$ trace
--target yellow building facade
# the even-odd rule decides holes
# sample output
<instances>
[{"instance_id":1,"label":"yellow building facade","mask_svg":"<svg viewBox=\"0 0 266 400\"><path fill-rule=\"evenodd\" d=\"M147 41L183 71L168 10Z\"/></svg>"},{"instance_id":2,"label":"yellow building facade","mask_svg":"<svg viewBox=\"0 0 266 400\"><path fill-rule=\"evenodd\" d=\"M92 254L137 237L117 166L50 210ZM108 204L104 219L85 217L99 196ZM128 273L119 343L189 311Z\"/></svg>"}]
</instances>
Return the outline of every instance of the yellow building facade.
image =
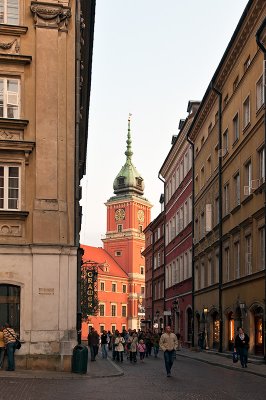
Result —
<instances>
[{"instance_id":1,"label":"yellow building facade","mask_svg":"<svg viewBox=\"0 0 266 400\"><path fill-rule=\"evenodd\" d=\"M250 353L263 355L264 334L263 329L265 310L265 238L264 191L265 181L264 164L265 160L264 145L263 55L256 42L256 33L266 15L266 4L263 0L249 1L206 92L189 133L189 137L194 143L194 312L194 341L201 332L205 332L205 347L217 348L221 351L232 349L237 326L243 326L250 337Z\"/></svg>"},{"instance_id":2,"label":"yellow building facade","mask_svg":"<svg viewBox=\"0 0 266 400\"><path fill-rule=\"evenodd\" d=\"M16 365L23 368L44 368L62 370L70 370L72 350L77 341L77 282L80 217L79 201L80 197L79 182L84 173L86 154L86 143L90 78L91 51L93 32L95 2L70 0L58 1L2 0L0 4L0 246L0 325L9 321L22 341L22 347L16 354Z\"/></svg>"}]
</instances>

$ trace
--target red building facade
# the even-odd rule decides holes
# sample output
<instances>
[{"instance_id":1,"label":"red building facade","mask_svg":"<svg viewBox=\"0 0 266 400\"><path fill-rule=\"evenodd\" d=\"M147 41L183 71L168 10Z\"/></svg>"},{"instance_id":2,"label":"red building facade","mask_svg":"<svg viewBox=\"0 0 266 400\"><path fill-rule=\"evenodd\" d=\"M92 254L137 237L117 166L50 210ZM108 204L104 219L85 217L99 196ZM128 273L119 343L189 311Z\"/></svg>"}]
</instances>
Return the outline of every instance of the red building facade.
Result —
<instances>
[{"instance_id":1,"label":"red building facade","mask_svg":"<svg viewBox=\"0 0 266 400\"><path fill-rule=\"evenodd\" d=\"M163 209L162 211L155 220L152 221L145 230L145 249L143 252L146 267L145 276L146 295L145 302L145 315L146 327L152 329L157 329L162 330L164 327L164 306L165 292L164 251L164 219L165 215ZM160 201L162 205L164 201L164 196L162 194Z\"/></svg>"},{"instance_id":2,"label":"red building facade","mask_svg":"<svg viewBox=\"0 0 266 400\"><path fill-rule=\"evenodd\" d=\"M160 175L165 181L165 308L164 312L166 325L171 325L175 332L180 333L182 342L188 346L191 344L192 336L192 150L186 136L194 116L199 106L199 102L189 102L188 107L188 117L184 120L180 120L179 127L180 131L178 136L173 136L172 147L160 171Z\"/></svg>"}]
</instances>

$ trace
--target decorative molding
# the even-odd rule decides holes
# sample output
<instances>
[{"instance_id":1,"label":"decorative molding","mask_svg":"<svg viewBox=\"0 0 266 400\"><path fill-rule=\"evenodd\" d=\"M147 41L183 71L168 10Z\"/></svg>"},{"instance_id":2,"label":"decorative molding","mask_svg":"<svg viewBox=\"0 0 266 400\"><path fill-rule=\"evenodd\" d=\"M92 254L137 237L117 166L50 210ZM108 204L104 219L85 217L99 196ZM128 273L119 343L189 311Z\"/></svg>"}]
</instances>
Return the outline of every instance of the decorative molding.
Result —
<instances>
[{"instance_id":1,"label":"decorative molding","mask_svg":"<svg viewBox=\"0 0 266 400\"><path fill-rule=\"evenodd\" d=\"M32 60L32 58L31 56L27 56L15 54L6 54L0 53L0 63L17 64L21 64L23 65L30 64Z\"/></svg>"},{"instance_id":2,"label":"decorative molding","mask_svg":"<svg viewBox=\"0 0 266 400\"><path fill-rule=\"evenodd\" d=\"M31 11L34 16L35 27L50 28L55 28L61 31L68 31L68 23L71 16L71 8L60 4L53 4L46 2L41 2L31 1Z\"/></svg>"},{"instance_id":3,"label":"decorative molding","mask_svg":"<svg viewBox=\"0 0 266 400\"><path fill-rule=\"evenodd\" d=\"M23 221L28 217L29 213L28 211L22 211L0 210L0 220L6 220L4 221L11 220L18 220Z\"/></svg>"},{"instance_id":4,"label":"decorative molding","mask_svg":"<svg viewBox=\"0 0 266 400\"><path fill-rule=\"evenodd\" d=\"M9 25L5 24L0 24L0 35L14 35L18 36L26 34L28 30L28 27L24 26Z\"/></svg>"},{"instance_id":5,"label":"decorative molding","mask_svg":"<svg viewBox=\"0 0 266 400\"><path fill-rule=\"evenodd\" d=\"M0 42L0 49L5 50L10 50L15 43L16 43L15 48L15 52L18 53L19 53L20 47L20 45L17 38L14 39L10 42Z\"/></svg>"},{"instance_id":6,"label":"decorative molding","mask_svg":"<svg viewBox=\"0 0 266 400\"><path fill-rule=\"evenodd\" d=\"M21 131L15 131L6 129L0 129L0 140L23 140L23 132Z\"/></svg>"},{"instance_id":7,"label":"decorative molding","mask_svg":"<svg viewBox=\"0 0 266 400\"><path fill-rule=\"evenodd\" d=\"M8 224L4 223L6 224L0 224L0 236L11 237L21 237L22 235L22 229L21 224L11 225L13 224Z\"/></svg>"}]
</instances>

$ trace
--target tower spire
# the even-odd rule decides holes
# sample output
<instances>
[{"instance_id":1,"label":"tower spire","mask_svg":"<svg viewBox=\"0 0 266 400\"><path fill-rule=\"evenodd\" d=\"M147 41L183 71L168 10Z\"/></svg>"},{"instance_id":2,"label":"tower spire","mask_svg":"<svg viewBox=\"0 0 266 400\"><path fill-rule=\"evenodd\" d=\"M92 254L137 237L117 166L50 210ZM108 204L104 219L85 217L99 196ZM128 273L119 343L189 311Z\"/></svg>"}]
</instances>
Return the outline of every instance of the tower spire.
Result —
<instances>
[{"instance_id":1,"label":"tower spire","mask_svg":"<svg viewBox=\"0 0 266 400\"><path fill-rule=\"evenodd\" d=\"M127 139L126 144L127 142L127 151L126 149L125 154L127 157L127 163L131 163L131 158L133 154L131 146L132 141L131 140L131 135L130 128L131 118L132 114L130 113L129 112L128 121L128 130Z\"/></svg>"}]
</instances>

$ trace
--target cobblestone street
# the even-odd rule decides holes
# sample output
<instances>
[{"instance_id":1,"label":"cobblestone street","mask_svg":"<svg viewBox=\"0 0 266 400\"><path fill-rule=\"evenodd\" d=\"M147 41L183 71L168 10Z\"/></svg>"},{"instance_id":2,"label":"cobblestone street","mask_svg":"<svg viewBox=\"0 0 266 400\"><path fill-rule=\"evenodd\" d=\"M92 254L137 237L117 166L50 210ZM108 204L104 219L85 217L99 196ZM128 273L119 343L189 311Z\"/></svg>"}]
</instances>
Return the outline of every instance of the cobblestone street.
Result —
<instances>
[{"instance_id":1,"label":"cobblestone street","mask_svg":"<svg viewBox=\"0 0 266 400\"><path fill-rule=\"evenodd\" d=\"M195 359L178 355L172 371L172 378L167 378L165 373L162 355L157 359L151 357L145 360L143 364L131 364L126 360L121 364L115 366L112 362L99 359L94 363L95 369L109 368L111 374L118 376L102 378L96 378L91 375L83 376L67 374L63 377L50 376L48 380L44 373L37 378L18 376L18 374L5 376L5 371L1 372L1 388L0 399L7 400L62 400L68 400L92 398L96 400L129 400L139 398L145 400L156 399L172 400L176 399L219 400L254 400L265 400L266 378L247 373L239 368L231 369L201 362ZM264 371L266 366L261 364L260 368ZM92 369L92 364L88 367Z\"/></svg>"}]
</instances>

